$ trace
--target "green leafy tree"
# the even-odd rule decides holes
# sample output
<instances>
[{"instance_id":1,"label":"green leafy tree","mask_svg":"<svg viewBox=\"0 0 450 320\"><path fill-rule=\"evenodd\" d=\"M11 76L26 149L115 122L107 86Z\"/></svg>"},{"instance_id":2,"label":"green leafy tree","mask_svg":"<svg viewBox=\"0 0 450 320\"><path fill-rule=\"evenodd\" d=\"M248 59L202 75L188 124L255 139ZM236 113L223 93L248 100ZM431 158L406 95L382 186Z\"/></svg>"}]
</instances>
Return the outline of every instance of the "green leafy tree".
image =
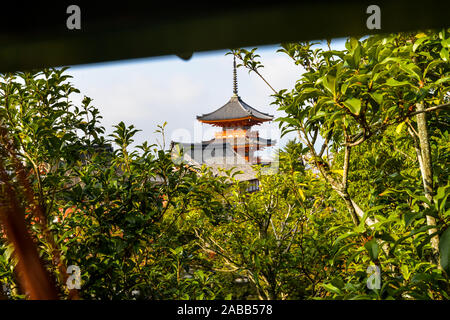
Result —
<instances>
[{"instance_id":1,"label":"green leafy tree","mask_svg":"<svg viewBox=\"0 0 450 320\"><path fill-rule=\"evenodd\" d=\"M1 126L9 131L7 136L2 135L1 156L7 168L11 168L13 158L11 152L20 159L31 187L31 196L18 199L26 211L25 218L29 232L36 243L45 268L52 274L60 297L69 297L74 293L66 287L67 276L66 265L77 265L81 271L82 288L77 296L86 299L182 298L200 299L216 297L217 291L212 291L210 282L205 273L198 272L190 279L183 277L181 268L190 260L190 239L183 239L174 227L178 217L171 214L175 196L186 191L186 180L195 173L185 166L176 166L171 159L170 152L145 143L137 147L139 151L129 149L138 130L121 122L116 127L110 139L102 135L104 131L99 122L101 118L97 109L91 105L91 99L84 97L81 108L72 104L70 94L79 92L70 84L64 68L4 75L0 87L0 104ZM8 285L10 298L23 298L28 293L19 284L14 272L17 261L14 252L20 249L11 245L6 236L1 236L1 281ZM20 190L15 173L10 169L9 174L15 189ZM35 206L39 207L40 216L34 216L29 209ZM118 148L113 151L112 142ZM163 125L159 131L163 133Z\"/></svg>"},{"instance_id":2,"label":"green leafy tree","mask_svg":"<svg viewBox=\"0 0 450 320\"><path fill-rule=\"evenodd\" d=\"M418 33L370 36L363 40L351 38L346 42L346 51L315 49L312 43L292 43L282 44L280 51L292 58L295 64L302 66L305 71L291 92L284 90L277 91L270 87L274 92L274 103L288 115L278 119L284 133L296 131L305 147L303 159L312 165L343 201L351 217L357 233L367 239L376 237L358 250L368 252L374 262L379 263L378 254L381 245L387 258L392 252L392 247L386 237L381 237L380 227L394 221L394 213L382 216L375 214L378 210L368 204L365 210L361 206L366 201L355 201L364 198L365 190L354 186L357 181L350 179L355 163L359 163L366 156L359 152L355 155L355 148L364 148L371 139L379 141L392 135L392 126L398 136L406 125L416 152L414 165L419 169L423 182L422 211L426 218L426 225L411 232L411 236L418 232L428 231L428 239L433 251L432 259L436 265L439 251L442 257L447 257L447 246L439 244L438 234L444 235L448 222L445 210L434 210L431 205L433 198L437 186L441 185L440 198L445 198L448 175L440 170L440 179L433 175L432 143L438 141L447 143L445 138L448 134L449 81L448 40L449 30L438 32L429 31ZM254 72L267 82L260 72L262 66L254 50L237 49L232 52L250 72ZM436 129L436 124L441 125L433 142L428 131ZM445 165L448 161L445 152L436 160ZM381 167L366 168L384 176ZM426 121L425 114L431 114L432 121ZM435 145L435 149L448 149ZM395 267L390 263L388 271ZM410 148L406 153L411 158ZM398 165L391 169L398 170ZM368 183L360 182L366 187Z\"/></svg>"}]
</instances>

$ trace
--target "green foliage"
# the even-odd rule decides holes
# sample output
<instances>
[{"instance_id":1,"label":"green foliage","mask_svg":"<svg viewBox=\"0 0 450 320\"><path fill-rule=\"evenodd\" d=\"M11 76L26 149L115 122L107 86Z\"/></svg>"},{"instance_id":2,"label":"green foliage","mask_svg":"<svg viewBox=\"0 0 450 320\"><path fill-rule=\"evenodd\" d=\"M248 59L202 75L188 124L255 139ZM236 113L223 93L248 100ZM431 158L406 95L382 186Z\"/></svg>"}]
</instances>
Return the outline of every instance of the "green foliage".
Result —
<instances>
[{"instance_id":1,"label":"green foliage","mask_svg":"<svg viewBox=\"0 0 450 320\"><path fill-rule=\"evenodd\" d=\"M0 122L8 129L39 204L43 209L57 249L43 235L43 228L27 211L26 222L46 267L53 274L62 299L69 295L54 250L61 252L62 264L80 266L82 281L80 295L82 299L449 299L450 216L447 199L450 191L448 182L450 151L448 110L440 106L449 102L448 30L407 34L369 36L363 40L349 38L343 51L317 49L313 43L283 43L280 50L305 70L292 91L280 90L273 95L274 103L287 115L278 119L284 133L298 131L300 140L291 141L279 153L279 172L267 175L263 167L257 165L259 192L248 192L248 182L239 181L236 169L215 174L207 167L194 167L172 161L171 150L165 150L164 123L155 130L162 137L157 145L142 144L132 148L133 139L141 131L120 121L108 137L99 123L101 116L86 96L79 107L71 103L71 94L79 92L70 83L64 68L3 75L0 84ZM426 113L432 176L432 193L425 195L416 135L416 106L419 102L427 108L440 107ZM16 279L13 249L0 229L0 281L8 285L7 296L13 299L26 298ZM240 58L240 65L261 76L262 64L255 50L236 49L230 52ZM370 289L366 284L372 279L367 268L377 265L381 269L380 289ZM432 239L439 240L440 267L436 263ZM9 169L11 162L1 144L0 156ZM436 225L428 224L431 217Z\"/></svg>"},{"instance_id":2,"label":"green foliage","mask_svg":"<svg viewBox=\"0 0 450 320\"><path fill-rule=\"evenodd\" d=\"M450 273L450 228L447 228L442 234L440 238L440 244L441 264L444 270L448 273Z\"/></svg>"},{"instance_id":3,"label":"green foliage","mask_svg":"<svg viewBox=\"0 0 450 320\"><path fill-rule=\"evenodd\" d=\"M444 30L438 34L431 32L408 35L404 34L388 36L371 36L362 41L351 37L346 43L346 51L312 49L311 43L283 44L280 51L287 54L306 70L290 94L282 90L277 94L275 103L290 116L279 120L286 125L282 130L289 130L293 126L297 126L294 121L304 122L305 130L312 131L319 126L322 137L331 132L333 141L342 142L343 126L353 133L351 141L355 141L361 137L368 137L392 123L399 123L404 120L418 102L425 102L429 107L445 102L445 96L448 100L448 82L449 63L439 54L442 50L447 51L448 32ZM305 55L310 56L305 60Z\"/></svg>"},{"instance_id":4,"label":"green foliage","mask_svg":"<svg viewBox=\"0 0 450 320\"><path fill-rule=\"evenodd\" d=\"M346 264L345 271L341 270L337 278L331 277L321 286L338 299L363 298L427 299L448 298L448 275L434 263L435 248L430 244L438 235L445 242L444 234L449 222L445 197L448 180L448 128L449 78L450 66L447 60L449 29L438 32L430 31L416 33L370 36L363 40L353 38L347 39L345 51L317 49L314 43L285 43L279 51L286 54L305 70L292 91L280 90L273 95L275 105L287 115L278 119L283 133L297 132L306 147L302 152L302 157L334 191L330 196L335 201L334 208L342 214L347 209L354 223L333 226L330 230L337 231L339 235L333 244L333 264L341 262ZM435 194L432 202L423 193L422 155L418 155L419 137L429 141L431 150L431 169ZM370 263L379 265L382 270L382 288L376 292L368 292L363 283L367 276L366 269ZM427 112L429 138L425 138L416 126L416 108L419 103L430 109L437 106L438 112ZM232 53L252 59L258 58L255 51L240 50ZM253 72L252 63L242 65ZM441 259L446 256L442 249L446 245L441 243ZM436 225L430 225L430 218L434 219Z\"/></svg>"},{"instance_id":5,"label":"green foliage","mask_svg":"<svg viewBox=\"0 0 450 320\"><path fill-rule=\"evenodd\" d=\"M187 192L188 182L193 173L188 167L174 166L169 151L160 150L145 143L137 147L141 152L128 150L138 130L121 122L116 127L110 141L101 134L105 131L99 124L99 111L90 105L92 99L84 98L81 108L70 103L70 94L78 91L67 81L70 77L64 74L65 69L52 69L39 72L5 75L1 85L1 118L15 140L16 148L24 162L37 198L47 216L48 226L52 232L64 263L78 265L82 272L82 286L81 297L87 299L178 298L204 299L216 297L219 292L208 272L196 272L191 279L184 277L183 272L192 259L193 246L189 237L177 232L173 224L178 218L171 213L171 208L177 205L173 200L178 194ZM41 236L42 228L31 216L26 216L30 230L38 243L40 252L46 264L57 280L61 295L66 296L68 292L55 260L53 248L46 238ZM17 298L22 296L13 273L14 264L10 258L11 250L2 237L2 257L0 271L2 283L9 283L11 298ZM170 248L185 248L182 255L172 252ZM117 149L112 153L111 143L115 143Z\"/></svg>"}]
</instances>

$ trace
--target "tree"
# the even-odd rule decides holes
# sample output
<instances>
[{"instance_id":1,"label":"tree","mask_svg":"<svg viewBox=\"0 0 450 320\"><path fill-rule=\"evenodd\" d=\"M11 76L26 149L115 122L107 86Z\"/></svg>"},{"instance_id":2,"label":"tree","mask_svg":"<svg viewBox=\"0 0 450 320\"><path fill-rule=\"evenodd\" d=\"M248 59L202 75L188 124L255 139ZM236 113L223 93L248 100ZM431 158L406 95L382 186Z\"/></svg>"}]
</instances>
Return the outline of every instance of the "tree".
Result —
<instances>
[{"instance_id":1,"label":"tree","mask_svg":"<svg viewBox=\"0 0 450 320\"><path fill-rule=\"evenodd\" d=\"M292 143L281 154L278 174L264 175L259 171L260 191L251 193L247 192L248 183L236 181L235 176L240 172L232 169L220 176L215 176L205 167L200 176L192 182L191 191L183 197L182 203L187 202L185 219L183 221L196 237L201 250L199 255L203 257L203 268L207 268L216 273L219 282L221 277L233 285L224 286L224 293L229 294L234 298L240 298L239 283L248 283L250 295L263 299L296 299L314 296L319 297L325 293L319 283L329 275L326 270L327 260L331 258L331 246L330 239L321 237L335 218L328 215L332 208L327 198L326 186L310 171L298 164L297 158L302 154L298 144Z\"/></svg>"},{"instance_id":2,"label":"tree","mask_svg":"<svg viewBox=\"0 0 450 320\"><path fill-rule=\"evenodd\" d=\"M306 70L291 93L284 90L278 92L273 89L275 99L274 104L287 113L288 117L278 119L285 133L296 130L307 149L309 160L344 201L355 225L359 225L361 218L369 225L373 225L377 221L369 218L348 193L348 176L352 148L364 142L374 135L382 134L389 126L398 125L399 130L407 122L412 132L416 132L419 139L417 146L419 161L427 197L431 199L433 194L430 151L425 113L449 107L448 84L449 80L448 43L448 30L443 30L439 33L431 32L412 34L381 35L371 36L362 41L352 38L347 41L345 51L313 49L311 43L283 44L280 51L289 55L295 63L300 65ZM244 66L261 76L258 70L263 65L254 59L259 57L254 50L249 51L241 49L232 51L243 63L239 66ZM340 173L330 171L332 158L326 157L329 148L332 152L344 151L344 160ZM429 232L436 235L432 238L433 248L437 254L439 243L435 228L430 228ZM436 226L435 218L429 215L427 219L429 226ZM417 116L418 130L413 130L413 116ZM319 147L317 138L320 134L324 143Z\"/></svg>"},{"instance_id":3,"label":"tree","mask_svg":"<svg viewBox=\"0 0 450 320\"><path fill-rule=\"evenodd\" d=\"M169 152L145 143L139 146L140 152L128 150L137 129L119 122L110 140L102 135L104 131L99 122L99 111L91 105L91 99L85 97L81 108L70 103L71 93L79 92L70 84L64 68L4 75L0 90L1 140L2 179L16 196L3 199L9 194L2 188L2 203L15 203L15 207L7 206L9 217L19 218L23 211L23 223L20 235L29 236L37 246L36 257L40 255L41 261L37 260L16 278L14 271L28 260L28 255L22 255L23 249L32 250L31 245L25 247L13 239L7 224L3 224L0 250L2 254L0 270L2 282L8 284L10 298L26 297L35 298L75 297L101 299L136 298L138 291L141 297L154 298L211 297L217 293L207 289L212 285L198 273L193 279L180 278L180 266L173 262L180 261L180 250L168 250L185 245L188 252L189 239L180 240L173 223L177 217L170 214L174 196L186 191L186 179L194 173L187 167L174 165ZM56 286L57 290L52 295L34 294L34 285L42 287L43 282L37 283L37 278L31 280L31 285L18 285L22 275L33 277L33 269L50 274L49 287ZM81 269L82 290L78 293L68 289L66 266L74 264ZM117 151L109 152L114 142L118 147ZM164 277L166 281L161 282L159 277Z\"/></svg>"}]
</instances>

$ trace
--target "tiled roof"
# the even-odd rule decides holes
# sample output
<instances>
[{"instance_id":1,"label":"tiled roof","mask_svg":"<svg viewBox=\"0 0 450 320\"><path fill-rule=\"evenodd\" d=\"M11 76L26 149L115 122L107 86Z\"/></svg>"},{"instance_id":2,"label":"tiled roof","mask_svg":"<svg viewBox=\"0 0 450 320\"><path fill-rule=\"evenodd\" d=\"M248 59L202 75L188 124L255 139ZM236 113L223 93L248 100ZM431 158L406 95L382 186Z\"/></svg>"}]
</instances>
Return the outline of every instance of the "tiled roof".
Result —
<instances>
[{"instance_id":1,"label":"tiled roof","mask_svg":"<svg viewBox=\"0 0 450 320\"><path fill-rule=\"evenodd\" d=\"M234 168L232 172L241 171L243 172L238 174L234 177L239 181L243 181L256 179L256 173L251 164L247 162L244 158L235 152L228 144L224 144L225 148L223 154L213 156L207 153L205 155L202 151L203 149L201 143L179 143L173 142L173 144L177 144L186 150L179 160L181 160L188 164L200 167L203 163L212 169L213 173L219 175L223 174L219 169L219 168L227 170ZM191 154L186 152L192 148L196 149L201 152ZM174 153L175 158L181 156ZM220 151L221 147L217 150Z\"/></svg>"},{"instance_id":2,"label":"tiled roof","mask_svg":"<svg viewBox=\"0 0 450 320\"><path fill-rule=\"evenodd\" d=\"M249 117L253 117L261 120L262 121L269 121L273 119L273 115L261 112L255 109L247 104L237 95L233 95L229 101L225 105L214 111L210 113L197 116L198 121L213 121L224 120L239 119Z\"/></svg>"}]
</instances>

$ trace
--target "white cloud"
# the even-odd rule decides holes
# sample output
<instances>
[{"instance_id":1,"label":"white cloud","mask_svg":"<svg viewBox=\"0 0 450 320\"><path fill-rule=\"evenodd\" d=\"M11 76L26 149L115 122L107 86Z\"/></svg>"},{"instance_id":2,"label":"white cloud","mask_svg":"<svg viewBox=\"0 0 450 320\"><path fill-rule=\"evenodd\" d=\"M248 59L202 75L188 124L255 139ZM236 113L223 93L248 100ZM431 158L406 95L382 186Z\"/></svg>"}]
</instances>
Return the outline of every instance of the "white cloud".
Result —
<instances>
[{"instance_id":1,"label":"white cloud","mask_svg":"<svg viewBox=\"0 0 450 320\"><path fill-rule=\"evenodd\" d=\"M111 126L123 120L128 125L132 124L143 131L136 136L135 143L141 143L147 139L150 143L156 143L155 128L167 120L166 136L170 139L171 135L181 134L186 138L189 131L193 141L211 138L216 130L207 125L200 125L196 119L197 115L210 112L225 104L232 95L232 57L224 55L225 51L195 54L188 62L175 57L156 58L78 67L67 70L75 77L71 80L82 93L73 99L78 105L84 95L91 97L94 105L100 110L107 133L113 132ZM292 89L303 71L286 54L276 53L276 47L265 47L260 52L262 62L265 67L260 71L276 90L284 89ZM270 88L258 77L241 68L238 71L239 94L245 102L263 112L279 116L284 114L276 110L276 106L270 105L273 100ZM278 128L278 122L255 127L263 137L270 138L270 129Z\"/></svg>"}]
</instances>

